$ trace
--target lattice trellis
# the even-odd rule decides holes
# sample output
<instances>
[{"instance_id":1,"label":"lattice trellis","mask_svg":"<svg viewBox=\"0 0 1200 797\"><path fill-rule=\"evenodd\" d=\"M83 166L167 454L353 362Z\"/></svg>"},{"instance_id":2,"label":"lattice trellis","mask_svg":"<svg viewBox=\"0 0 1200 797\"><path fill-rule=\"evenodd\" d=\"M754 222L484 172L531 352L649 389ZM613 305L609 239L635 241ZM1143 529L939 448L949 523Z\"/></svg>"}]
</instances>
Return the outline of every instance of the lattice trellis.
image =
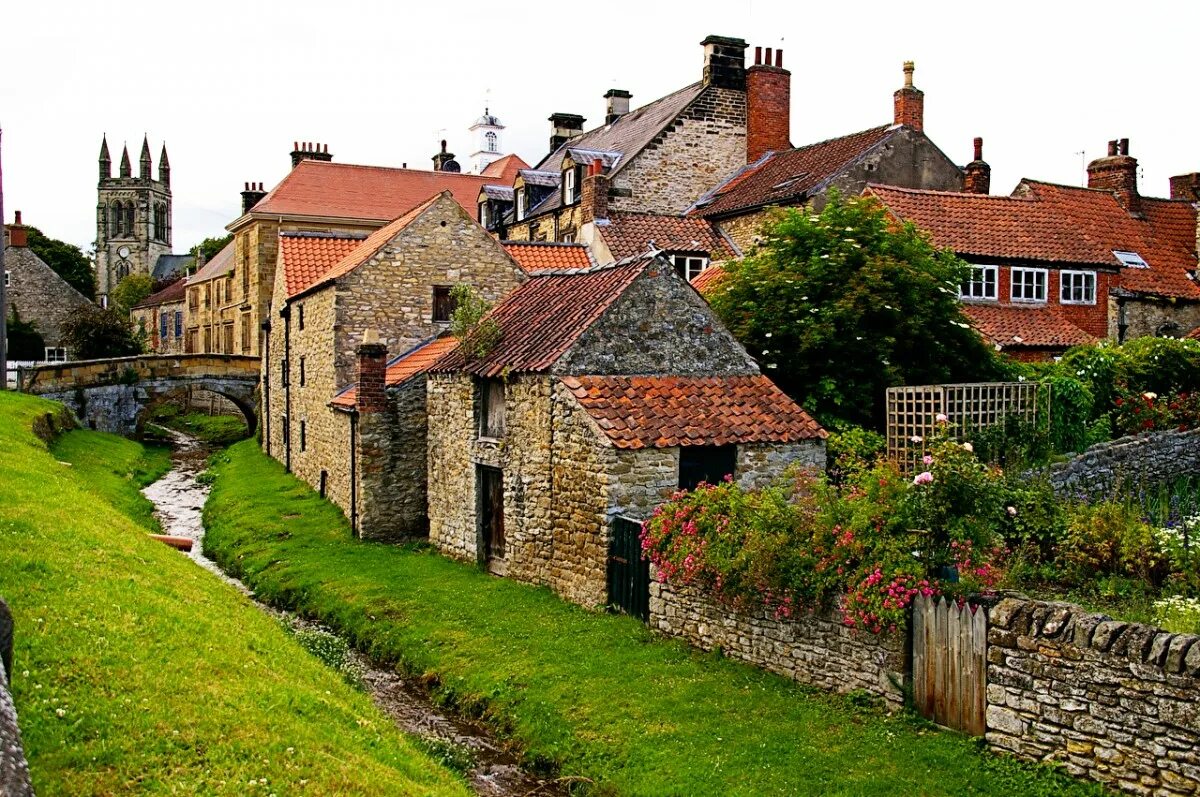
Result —
<instances>
[{"instance_id":1,"label":"lattice trellis","mask_svg":"<svg viewBox=\"0 0 1200 797\"><path fill-rule=\"evenodd\" d=\"M944 413L951 425L951 433L960 437L967 431L1003 423L1006 417L1015 414L1030 422L1048 422L1048 410L1038 404L1039 391L1050 389L1038 382L998 382L889 387L886 392L887 426L887 455L905 471L912 471L925 452L928 439L940 430L937 416Z\"/></svg>"}]
</instances>

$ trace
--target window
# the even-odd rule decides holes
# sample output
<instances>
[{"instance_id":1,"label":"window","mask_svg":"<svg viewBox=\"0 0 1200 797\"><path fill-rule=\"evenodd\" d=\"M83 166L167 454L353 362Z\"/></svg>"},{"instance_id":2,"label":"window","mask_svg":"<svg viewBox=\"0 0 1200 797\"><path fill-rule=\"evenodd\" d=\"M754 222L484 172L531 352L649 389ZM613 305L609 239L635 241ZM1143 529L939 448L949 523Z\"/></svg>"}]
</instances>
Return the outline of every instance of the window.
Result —
<instances>
[{"instance_id":1,"label":"window","mask_svg":"<svg viewBox=\"0 0 1200 797\"><path fill-rule=\"evenodd\" d=\"M681 277L690 282L693 278L701 273L708 265L708 258L703 255L688 255L678 254L671 257L676 271Z\"/></svg>"},{"instance_id":2,"label":"window","mask_svg":"<svg viewBox=\"0 0 1200 797\"><path fill-rule=\"evenodd\" d=\"M496 133L492 131L487 131L485 135L486 148L488 152L498 152L498 138Z\"/></svg>"},{"instance_id":3,"label":"window","mask_svg":"<svg viewBox=\"0 0 1200 797\"><path fill-rule=\"evenodd\" d=\"M1010 297L1013 302L1045 302L1047 297L1047 273L1046 269L1011 268L1011 286Z\"/></svg>"},{"instance_id":4,"label":"window","mask_svg":"<svg viewBox=\"0 0 1200 797\"><path fill-rule=\"evenodd\" d=\"M11 273L9 270L5 270L4 275L4 284L6 288L11 287Z\"/></svg>"},{"instance_id":5,"label":"window","mask_svg":"<svg viewBox=\"0 0 1200 797\"><path fill-rule=\"evenodd\" d=\"M130 201L125 204L124 211L125 218L123 231L127 237L135 235L135 207L133 202Z\"/></svg>"},{"instance_id":6,"label":"window","mask_svg":"<svg viewBox=\"0 0 1200 797\"><path fill-rule=\"evenodd\" d=\"M299 330L303 330L305 328L304 311L304 305L302 304L298 306L298 326Z\"/></svg>"},{"instance_id":7,"label":"window","mask_svg":"<svg viewBox=\"0 0 1200 797\"><path fill-rule=\"evenodd\" d=\"M190 309L196 310L198 306L199 287L188 289L188 304Z\"/></svg>"},{"instance_id":8,"label":"window","mask_svg":"<svg viewBox=\"0 0 1200 797\"><path fill-rule=\"evenodd\" d=\"M971 270L971 276L960 285L960 298L967 299L997 300L998 267L989 265L974 265Z\"/></svg>"},{"instance_id":9,"label":"window","mask_svg":"<svg viewBox=\"0 0 1200 797\"><path fill-rule=\"evenodd\" d=\"M248 252L243 254L242 273L242 297L244 302L248 301L250 292L249 284L249 257Z\"/></svg>"},{"instance_id":10,"label":"window","mask_svg":"<svg viewBox=\"0 0 1200 797\"><path fill-rule=\"evenodd\" d=\"M301 387L304 387L306 383L306 358L302 355L299 359L299 382Z\"/></svg>"},{"instance_id":11,"label":"window","mask_svg":"<svg viewBox=\"0 0 1200 797\"><path fill-rule=\"evenodd\" d=\"M1060 287L1060 304L1095 304L1096 280L1096 272L1074 271L1062 271L1060 275L1061 282Z\"/></svg>"},{"instance_id":12,"label":"window","mask_svg":"<svg viewBox=\"0 0 1200 797\"><path fill-rule=\"evenodd\" d=\"M302 419L299 426L300 438L300 449L302 452L306 450L306 422Z\"/></svg>"},{"instance_id":13,"label":"window","mask_svg":"<svg viewBox=\"0 0 1200 797\"><path fill-rule=\"evenodd\" d=\"M289 446L290 442L290 431L287 414L283 414L281 417L281 426L283 442L284 446Z\"/></svg>"},{"instance_id":14,"label":"window","mask_svg":"<svg viewBox=\"0 0 1200 797\"><path fill-rule=\"evenodd\" d=\"M436 323L449 323L456 308L456 302L452 295L452 290L450 286L433 286L433 301L432 320Z\"/></svg>"},{"instance_id":15,"label":"window","mask_svg":"<svg viewBox=\"0 0 1200 797\"><path fill-rule=\"evenodd\" d=\"M161 312L159 316L159 335L160 341L165 341L168 337L168 328L169 320L167 312Z\"/></svg>"},{"instance_id":16,"label":"window","mask_svg":"<svg viewBox=\"0 0 1200 797\"><path fill-rule=\"evenodd\" d=\"M57 362L65 362L67 359L67 350L63 347L45 347L45 358L46 362L54 363Z\"/></svg>"},{"instance_id":17,"label":"window","mask_svg":"<svg viewBox=\"0 0 1200 797\"><path fill-rule=\"evenodd\" d=\"M727 476L734 476L736 468L736 446L732 445L722 446L682 446L679 450L679 489L693 490L702 482L714 485L720 484Z\"/></svg>"},{"instance_id":18,"label":"window","mask_svg":"<svg viewBox=\"0 0 1200 797\"><path fill-rule=\"evenodd\" d=\"M243 354L248 353L250 349L250 324L248 314L244 314L241 325L241 346Z\"/></svg>"},{"instance_id":19,"label":"window","mask_svg":"<svg viewBox=\"0 0 1200 797\"><path fill-rule=\"evenodd\" d=\"M289 365L288 360L285 358L281 360L281 385L286 388L289 384Z\"/></svg>"},{"instance_id":20,"label":"window","mask_svg":"<svg viewBox=\"0 0 1200 797\"><path fill-rule=\"evenodd\" d=\"M174 335L177 339L183 335L183 311L175 311L174 318Z\"/></svg>"},{"instance_id":21,"label":"window","mask_svg":"<svg viewBox=\"0 0 1200 797\"><path fill-rule=\"evenodd\" d=\"M1123 266L1131 268L1149 268L1148 264L1138 253L1130 251L1112 250L1112 253Z\"/></svg>"},{"instance_id":22,"label":"window","mask_svg":"<svg viewBox=\"0 0 1200 797\"><path fill-rule=\"evenodd\" d=\"M573 167L563 171L563 192L565 204L572 204L578 201L579 195L576 169Z\"/></svg>"},{"instance_id":23,"label":"window","mask_svg":"<svg viewBox=\"0 0 1200 797\"><path fill-rule=\"evenodd\" d=\"M564 243L575 243L576 234L574 230L560 233L559 238L559 242Z\"/></svg>"},{"instance_id":24,"label":"window","mask_svg":"<svg viewBox=\"0 0 1200 797\"><path fill-rule=\"evenodd\" d=\"M479 396L480 416L479 437L489 439L500 439L504 437L506 427L505 420L505 400L504 383L500 380L487 379L479 382Z\"/></svg>"},{"instance_id":25,"label":"window","mask_svg":"<svg viewBox=\"0 0 1200 797\"><path fill-rule=\"evenodd\" d=\"M527 206L526 193L524 188L523 188L516 191L516 219L520 220L524 219L527 212Z\"/></svg>"},{"instance_id":26,"label":"window","mask_svg":"<svg viewBox=\"0 0 1200 797\"><path fill-rule=\"evenodd\" d=\"M489 206L487 202L481 202L479 205L479 221L481 226L488 227L490 223L489 212Z\"/></svg>"},{"instance_id":27,"label":"window","mask_svg":"<svg viewBox=\"0 0 1200 797\"><path fill-rule=\"evenodd\" d=\"M123 222L124 218L120 202L113 202L111 206L111 210L110 237L121 237L123 233Z\"/></svg>"}]
</instances>

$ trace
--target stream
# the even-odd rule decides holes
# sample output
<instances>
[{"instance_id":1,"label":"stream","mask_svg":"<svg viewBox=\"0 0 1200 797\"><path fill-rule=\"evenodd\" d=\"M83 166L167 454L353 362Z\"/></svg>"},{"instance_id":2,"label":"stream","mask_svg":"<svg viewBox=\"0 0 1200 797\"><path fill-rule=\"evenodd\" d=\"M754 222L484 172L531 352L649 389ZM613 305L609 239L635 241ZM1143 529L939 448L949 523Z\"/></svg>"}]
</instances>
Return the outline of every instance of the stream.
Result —
<instances>
[{"instance_id":1,"label":"stream","mask_svg":"<svg viewBox=\"0 0 1200 797\"><path fill-rule=\"evenodd\" d=\"M491 797L521 797L531 795L564 795L568 792L561 782L539 778L521 768L516 757L483 726L452 716L434 705L426 690L392 670L378 666L352 648L350 652L357 670L362 673L362 688L371 695L376 705L404 732L421 738L435 749L450 747L472 763L462 774L475 794ZM196 479L206 468L211 449L195 437L173 430L166 430L173 447L172 470L141 492L154 504L164 534L193 539L192 551L185 556L249 597L260 610L296 628L331 630L288 612L281 611L255 599L252 591L241 581L228 575L202 552L203 525L201 514L210 489Z\"/></svg>"}]
</instances>

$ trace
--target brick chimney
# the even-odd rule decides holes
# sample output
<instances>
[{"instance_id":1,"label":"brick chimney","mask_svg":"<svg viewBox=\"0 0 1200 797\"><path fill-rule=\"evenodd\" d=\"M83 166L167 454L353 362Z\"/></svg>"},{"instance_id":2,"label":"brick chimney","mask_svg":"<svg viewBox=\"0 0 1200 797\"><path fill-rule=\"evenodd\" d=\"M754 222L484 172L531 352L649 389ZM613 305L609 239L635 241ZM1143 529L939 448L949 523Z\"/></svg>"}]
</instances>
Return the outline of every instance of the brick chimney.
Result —
<instances>
[{"instance_id":1,"label":"brick chimney","mask_svg":"<svg viewBox=\"0 0 1200 797\"><path fill-rule=\"evenodd\" d=\"M244 189L241 194L242 198L242 210L243 214L248 213L265 197L266 193L261 182L256 183L248 182L244 184Z\"/></svg>"},{"instance_id":2,"label":"brick chimney","mask_svg":"<svg viewBox=\"0 0 1200 797\"><path fill-rule=\"evenodd\" d=\"M742 91L746 90L745 52L747 44L743 39L711 35L700 42L704 49L703 82L705 87L712 86Z\"/></svg>"},{"instance_id":3,"label":"brick chimney","mask_svg":"<svg viewBox=\"0 0 1200 797\"><path fill-rule=\"evenodd\" d=\"M764 60L762 47L755 47L755 64L746 70L745 79L747 98L747 163L753 163L768 151L779 151L791 148L790 135L790 72L782 67L783 59L782 49L773 51L767 47Z\"/></svg>"},{"instance_id":4,"label":"brick chimney","mask_svg":"<svg viewBox=\"0 0 1200 797\"><path fill-rule=\"evenodd\" d=\"M964 169L964 191L969 193L986 194L990 193L990 165L984 161L982 152L983 139L977 136L974 140L974 159Z\"/></svg>"},{"instance_id":5,"label":"brick chimney","mask_svg":"<svg viewBox=\"0 0 1200 797\"><path fill-rule=\"evenodd\" d=\"M905 85L894 93L894 125L905 125L917 131L923 130L923 107L924 93L913 86L913 76L915 69L914 61L904 61L903 68L905 79Z\"/></svg>"},{"instance_id":6,"label":"brick chimney","mask_svg":"<svg viewBox=\"0 0 1200 797\"><path fill-rule=\"evenodd\" d=\"M554 152L569 139L581 134L586 119L580 115L556 112L549 117L552 127L552 131L550 139L550 152Z\"/></svg>"},{"instance_id":7,"label":"brick chimney","mask_svg":"<svg viewBox=\"0 0 1200 797\"><path fill-rule=\"evenodd\" d=\"M600 219L606 219L608 215L608 198L610 183L610 177L604 173L603 164L599 158L589 164L587 173L583 182L581 197L581 223L585 224Z\"/></svg>"},{"instance_id":8,"label":"brick chimney","mask_svg":"<svg viewBox=\"0 0 1200 797\"><path fill-rule=\"evenodd\" d=\"M1122 206L1132 215L1141 216L1140 197L1137 186L1137 160L1129 155L1129 139L1121 139L1108 142L1108 155L1093 161L1087 165L1088 187L1113 192Z\"/></svg>"},{"instance_id":9,"label":"brick chimney","mask_svg":"<svg viewBox=\"0 0 1200 797\"><path fill-rule=\"evenodd\" d=\"M1170 177L1170 198L1174 200L1187 200L1193 202L1200 202L1200 173L1195 172L1187 174Z\"/></svg>"},{"instance_id":10,"label":"brick chimney","mask_svg":"<svg viewBox=\"0 0 1200 797\"><path fill-rule=\"evenodd\" d=\"M386 383L387 347L379 341L378 334L369 328L364 332L363 341L357 348L358 374L356 405L359 414L383 412L387 409Z\"/></svg>"},{"instance_id":11,"label":"brick chimney","mask_svg":"<svg viewBox=\"0 0 1200 797\"><path fill-rule=\"evenodd\" d=\"M13 224L8 227L8 246L18 248L24 248L28 246L27 230L22 223L22 216L21 211L15 211Z\"/></svg>"},{"instance_id":12,"label":"brick chimney","mask_svg":"<svg viewBox=\"0 0 1200 797\"><path fill-rule=\"evenodd\" d=\"M293 168L299 164L302 160L312 160L328 162L333 160L333 156L329 152L327 144L323 145L319 143L305 142L294 142L294 149L290 154Z\"/></svg>"},{"instance_id":13,"label":"brick chimney","mask_svg":"<svg viewBox=\"0 0 1200 797\"><path fill-rule=\"evenodd\" d=\"M610 124L629 112L631 93L621 89L611 89L603 95L606 102L606 108L605 125Z\"/></svg>"}]
</instances>

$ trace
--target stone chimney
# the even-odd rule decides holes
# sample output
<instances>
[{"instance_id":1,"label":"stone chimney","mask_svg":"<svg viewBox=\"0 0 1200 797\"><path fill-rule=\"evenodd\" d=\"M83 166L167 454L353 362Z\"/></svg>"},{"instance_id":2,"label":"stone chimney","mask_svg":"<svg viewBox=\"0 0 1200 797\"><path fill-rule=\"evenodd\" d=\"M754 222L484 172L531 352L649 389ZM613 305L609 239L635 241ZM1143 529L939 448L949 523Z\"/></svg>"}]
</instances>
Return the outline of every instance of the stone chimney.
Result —
<instances>
[{"instance_id":1,"label":"stone chimney","mask_svg":"<svg viewBox=\"0 0 1200 797\"><path fill-rule=\"evenodd\" d=\"M1174 200L1187 200L1193 202L1200 202L1200 173L1195 172L1187 174L1170 177L1170 198Z\"/></svg>"},{"instance_id":2,"label":"stone chimney","mask_svg":"<svg viewBox=\"0 0 1200 797\"><path fill-rule=\"evenodd\" d=\"M305 142L294 142L294 148L290 155L293 168L299 164L302 160L311 160L328 162L333 160L333 156L329 152L327 144L323 145L319 143Z\"/></svg>"},{"instance_id":3,"label":"stone chimney","mask_svg":"<svg viewBox=\"0 0 1200 797\"><path fill-rule=\"evenodd\" d=\"M1137 160L1129 155L1129 139L1121 139L1108 142L1108 155L1093 161L1087 165L1088 187L1113 192L1122 206L1132 215L1141 216L1140 197L1137 186Z\"/></svg>"},{"instance_id":4,"label":"stone chimney","mask_svg":"<svg viewBox=\"0 0 1200 797\"><path fill-rule=\"evenodd\" d=\"M460 172L461 168L457 161L454 160L454 154L447 151L447 141L443 139L440 143L441 148L439 152L432 157L434 171L449 172Z\"/></svg>"},{"instance_id":5,"label":"stone chimney","mask_svg":"<svg viewBox=\"0 0 1200 797\"><path fill-rule=\"evenodd\" d=\"M619 118L629 112L631 94L627 91L620 89L611 89L603 95L606 102L606 109L605 124L611 124Z\"/></svg>"},{"instance_id":6,"label":"stone chimney","mask_svg":"<svg viewBox=\"0 0 1200 797\"><path fill-rule=\"evenodd\" d=\"M16 248L24 248L28 246L27 230L22 223L22 216L21 211L17 210L14 215L14 223L8 227L8 246Z\"/></svg>"},{"instance_id":7,"label":"stone chimney","mask_svg":"<svg viewBox=\"0 0 1200 797\"><path fill-rule=\"evenodd\" d=\"M745 81L747 100L747 163L753 163L767 152L790 149L790 72L782 67L783 59L782 49L767 48L764 60L762 47L755 47L755 64L746 70Z\"/></svg>"},{"instance_id":8,"label":"stone chimney","mask_svg":"<svg viewBox=\"0 0 1200 797\"><path fill-rule=\"evenodd\" d=\"M894 125L905 125L917 131L923 131L923 92L913 86L913 78L916 64L912 61L904 61L903 68L905 79L905 85L894 93Z\"/></svg>"},{"instance_id":9,"label":"stone chimney","mask_svg":"<svg viewBox=\"0 0 1200 797\"><path fill-rule=\"evenodd\" d=\"M554 152L569 139L581 134L586 119L580 115L565 113L554 113L549 117L552 127L552 133L550 139L550 152Z\"/></svg>"},{"instance_id":10,"label":"stone chimney","mask_svg":"<svg viewBox=\"0 0 1200 797\"><path fill-rule=\"evenodd\" d=\"M387 347L379 341L377 333L369 327L364 333L362 342L357 348L358 379L356 401L356 408L360 414L383 412L387 409L386 383Z\"/></svg>"},{"instance_id":11,"label":"stone chimney","mask_svg":"<svg viewBox=\"0 0 1200 797\"><path fill-rule=\"evenodd\" d=\"M742 91L746 90L745 53L747 44L743 39L711 35L700 43L704 48L703 83L705 87L712 86Z\"/></svg>"},{"instance_id":12,"label":"stone chimney","mask_svg":"<svg viewBox=\"0 0 1200 797\"><path fill-rule=\"evenodd\" d=\"M990 165L983 160L983 141L982 137L975 137L974 142L974 159L964 169L964 191L969 193L988 194L990 190Z\"/></svg>"},{"instance_id":13,"label":"stone chimney","mask_svg":"<svg viewBox=\"0 0 1200 797\"><path fill-rule=\"evenodd\" d=\"M261 182L256 183L248 182L244 184L244 189L241 194L242 198L242 210L243 214L248 213L265 197L266 193Z\"/></svg>"},{"instance_id":14,"label":"stone chimney","mask_svg":"<svg viewBox=\"0 0 1200 797\"><path fill-rule=\"evenodd\" d=\"M581 201L581 223L584 224L608 217L608 204L610 181L610 177L605 174L602 161L598 158L590 163L582 186Z\"/></svg>"}]
</instances>

